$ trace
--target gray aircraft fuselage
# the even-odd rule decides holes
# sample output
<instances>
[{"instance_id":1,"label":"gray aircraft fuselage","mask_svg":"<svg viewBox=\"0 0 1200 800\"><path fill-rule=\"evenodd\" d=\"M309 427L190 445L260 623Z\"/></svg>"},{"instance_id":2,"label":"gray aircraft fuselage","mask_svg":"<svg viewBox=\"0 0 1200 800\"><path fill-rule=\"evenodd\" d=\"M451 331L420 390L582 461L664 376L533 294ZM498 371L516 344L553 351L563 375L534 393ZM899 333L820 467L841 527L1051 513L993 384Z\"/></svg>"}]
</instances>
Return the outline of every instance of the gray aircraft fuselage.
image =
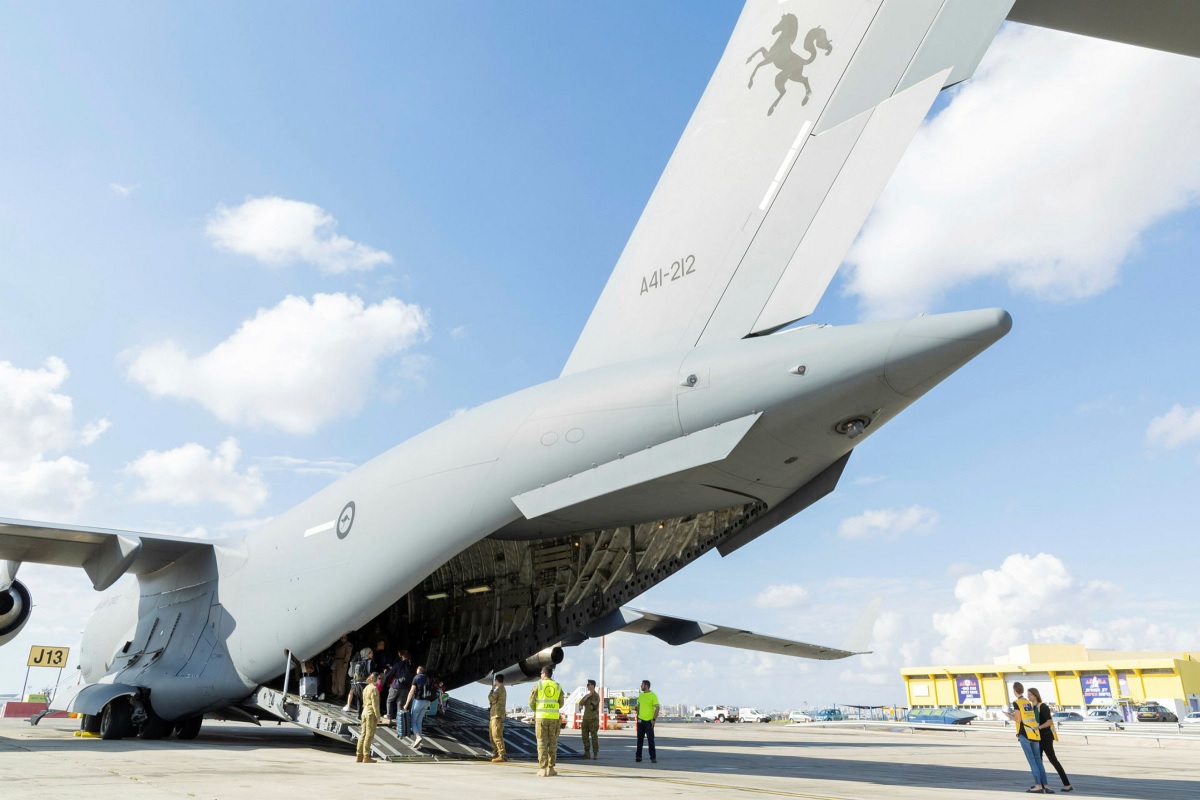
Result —
<instances>
[{"instance_id":1,"label":"gray aircraft fuselage","mask_svg":"<svg viewBox=\"0 0 1200 800\"><path fill-rule=\"evenodd\" d=\"M749 429L701 481L688 481L686 464L672 477L670 462L652 494L653 519L705 513L737 496L776 506L935 385L1007 332L1012 322L1004 311L986 310L840 327L810 326L567 375L464 412L382 454L253 533L219 543L156 572L119 584L104 597L85 632L81 660L84 679L147 687L154 710L165 719L179 719L234 704L284 671L286 652L308 659L402 598L446 562L489 537L529 541L561 534L563 523L547 523L545 530L524 517L514 498L595 474L617 475L648 460L636 455L694 435L697 442L723 424L739 421ZM647 500L632 486L605 496L589 513L596 528L646 522ZM862 428L848 431L843 423L856 418Z\"/></svg>"}]
</instances>

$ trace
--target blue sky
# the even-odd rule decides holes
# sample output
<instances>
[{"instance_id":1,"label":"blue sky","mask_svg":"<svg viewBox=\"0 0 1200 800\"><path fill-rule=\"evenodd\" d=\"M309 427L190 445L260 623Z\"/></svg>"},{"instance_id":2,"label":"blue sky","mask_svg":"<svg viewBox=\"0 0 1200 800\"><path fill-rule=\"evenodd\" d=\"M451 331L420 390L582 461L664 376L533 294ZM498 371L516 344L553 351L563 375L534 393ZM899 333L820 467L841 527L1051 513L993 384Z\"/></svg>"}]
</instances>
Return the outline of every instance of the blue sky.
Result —
<instances>
[{"instance_id":1,"label":"blue sky","mask_svg":"<svg viewBox=\"0 0 1200 800\"><path fill-rule=\"evenodd\" d=\"M4 4L0 16L0 403L0 515L209 536L241 530L285 510L348 469L456 412L557 375L720 56L740 8L738 3L446 3L330 6L308 3L174 5ZM1109 648L1199 649L1195 489L1200 466L1200 390L1194 308L1200 289L1200 159L1192 110L1200 69L1192 60L1010 25L972 80L939 101L812 320L844 325L868 318L1003 305L1015 317L1012 333L855 451L838 492L728 559L712 554L637 600L636 605L836 646L874 595L885 597L870 656L839 664L816 664L619 635L609 638L609 685L619 688L649 676L665 702L750 704L781 709L812 703L904 701L898 668L945 659L979 663L1025 641L1082 641ZM28 628L0 653L0 693L19 691L28 644L72 644L96 598L75 573L27 564L21 571L39 606ZM254 373L253 354L280 342L298 342L309 366L295 375ZM573 684L599 670L592 644L573 650L560 676ZM330 332L349 349L303 349L311 331Z\"/></svg>"}]
</instances>

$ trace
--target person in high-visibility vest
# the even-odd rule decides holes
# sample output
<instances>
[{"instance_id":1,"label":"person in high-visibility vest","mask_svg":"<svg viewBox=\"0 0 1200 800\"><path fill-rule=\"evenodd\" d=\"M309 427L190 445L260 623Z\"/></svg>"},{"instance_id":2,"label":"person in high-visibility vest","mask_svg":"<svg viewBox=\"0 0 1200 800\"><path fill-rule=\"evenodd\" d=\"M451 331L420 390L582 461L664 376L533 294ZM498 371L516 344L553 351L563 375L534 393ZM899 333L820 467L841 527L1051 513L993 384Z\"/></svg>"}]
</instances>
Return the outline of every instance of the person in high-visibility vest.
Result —
<instances>
[{"instance_id":1,"label":"person in high-visibility vest","mask_svg":"<svg viewBox=\"0 0 1200 800\"><path fill-rule=\"evenodd\" d=\"M541 679L534 686L529 699L529 706L534 712L535 718L539 768L538 777L550 777L559 774L555 771L557 744L560 728L560 709L563 699L563 692L561 686L551 679L553 668L547 665L541 669Z\"/></svg>"},{"instance_id":2,"label":"person in high-visibility vest","mask_svg":"<svg viewBox=\"0 0 1200 800\"><path fill-rule=\"evenodd\" d=\"M1040 745L1041 733L1035 704L1024 696L1024 686L1019 682L1015 682L1012 687L1016 697L1008 714L1009 718L1016 724L1018 741L1021 745L1031 769L1035 785L1027 791L1031 793L1052 793L1047 784L1047 778L1041 755Z\"/></svg>"},{"instance_id":3,"label":"person in high-visibility vest","mask_svg":"<svg viewBox=\"0 0 1200 800\"><path fill-rule=\"evenodd\" d=\"M649 754L652 763L657 763L655 744L654 726L660 711L659 699L655 693L650 690L651 685L649 680L642 680L640 690L637 700L637 719L636 728L637 734L635 756L635 762L642 762L643 740L648 739Z\"/></svg>"}]
</instances>

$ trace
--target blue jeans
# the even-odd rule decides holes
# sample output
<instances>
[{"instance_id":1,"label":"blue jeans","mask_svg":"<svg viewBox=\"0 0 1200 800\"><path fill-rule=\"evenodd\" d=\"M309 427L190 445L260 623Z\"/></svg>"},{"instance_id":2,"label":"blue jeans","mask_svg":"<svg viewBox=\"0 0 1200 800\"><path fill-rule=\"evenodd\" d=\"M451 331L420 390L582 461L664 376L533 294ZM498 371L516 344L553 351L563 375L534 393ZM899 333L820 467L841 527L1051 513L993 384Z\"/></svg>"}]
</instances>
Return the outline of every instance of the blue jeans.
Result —
<instances>
[{"instance_id":1,"label":"blue jeans","mask_svg":"<svg viewBox=\"0 0 1200 800\"><path fill-rule=\"evenodd\" d=\"M422 736L422 727L423 721L428 711L431 701L428 700L414 699L412 704L411 713L411 724L413 733L418 736ZM1040 762L1040 751L1039 753L1039 764Z\"/></svg>"},{"instance_id":2,"label":"blue jeans","mask_svg":"<svg viewBox=\"0 0 1200 800\"><path fill-rule=\"evenodd\" d=\"M1031 769L1035 785L1040 785L1045 786L1047 783L1047 777L1041 757L1040 743L1037 741L1032 741L1022 735L1018 738Z\"/></svg>"}]
</instances>

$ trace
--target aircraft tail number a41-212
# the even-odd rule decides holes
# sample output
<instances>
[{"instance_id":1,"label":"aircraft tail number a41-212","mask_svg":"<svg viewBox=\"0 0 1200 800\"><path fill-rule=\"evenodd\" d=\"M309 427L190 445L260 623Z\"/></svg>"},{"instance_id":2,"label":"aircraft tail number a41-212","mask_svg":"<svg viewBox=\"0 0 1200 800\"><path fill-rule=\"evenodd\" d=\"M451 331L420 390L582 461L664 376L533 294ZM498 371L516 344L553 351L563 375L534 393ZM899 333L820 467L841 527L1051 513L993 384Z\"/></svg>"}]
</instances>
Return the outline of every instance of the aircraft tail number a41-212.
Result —
<instances>
[{"instance_id":1,"label":"aircraft tail number a41-212","mask_svg":"<svg viewBox=\"0 0 1200 800\"><path fill-rule=\"evenodd\" d=\"M562 657L562 647L624 629L676 645L699 642L814 658L844 658L865 647L865 634L840 650L629 607L629 602L712 549L727 556L833 491L853 448L1009 330L1009 314L993 309L842 326L791 324L810 315L897 163L941 89L969 78L1005 18L1197 55L1200 21L1187 5L1159 0L932 0L755 0L745 6L715 72L558 378L472 409L396 446L246 535L211 541L19 520L0 520L0 645L17 636L33 610L30 590L15 576L23 561L81 568L103 597L87 624L79 655L81 685L54 700L109 738L176 730L194 736L205 713L246 719L258 688L278 682L288 667L284 654L312 659L347 631L385 620L426 667L450 688L501 673L520 680Z\"/></svg>"}]
</instances>

